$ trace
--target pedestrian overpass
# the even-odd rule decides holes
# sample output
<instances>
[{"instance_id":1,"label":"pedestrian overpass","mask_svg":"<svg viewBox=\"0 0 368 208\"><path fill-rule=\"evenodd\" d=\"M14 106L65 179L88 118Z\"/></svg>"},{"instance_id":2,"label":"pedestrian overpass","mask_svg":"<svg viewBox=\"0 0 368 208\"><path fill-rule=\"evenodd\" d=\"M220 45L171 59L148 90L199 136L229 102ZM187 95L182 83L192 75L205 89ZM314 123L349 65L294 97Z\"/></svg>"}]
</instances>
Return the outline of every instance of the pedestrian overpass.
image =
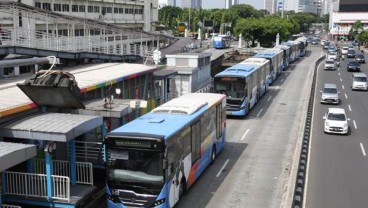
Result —
<instances>
[{"instance_id":1,"label":"pedestrian overpass","mask_svg":"<svg viewBox=\"0 0 368 208\"><path fill-rule=\"evenodd\" d=\"M176 38L157 33L147 32L126 27L121 27L101 21L65 15L47 10L41 9L17 2L9 1L0 1L0 16L4 17L0 28L0 57L10 54L17 54L35 56L48 56L52 55L59 58L70 59L97 59L109 61L115 61L134 62L162 45L170 45ZM37 25L42 25L42 27L37 27Z\"/></svg>"}]
</instances>

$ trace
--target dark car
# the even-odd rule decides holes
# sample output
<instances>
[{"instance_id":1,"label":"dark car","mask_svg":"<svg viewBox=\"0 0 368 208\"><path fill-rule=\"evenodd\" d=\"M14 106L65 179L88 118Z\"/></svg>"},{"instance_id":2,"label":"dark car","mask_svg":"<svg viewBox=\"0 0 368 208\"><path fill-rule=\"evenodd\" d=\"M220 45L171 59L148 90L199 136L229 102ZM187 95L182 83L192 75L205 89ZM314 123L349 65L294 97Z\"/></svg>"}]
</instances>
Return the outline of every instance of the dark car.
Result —
<instances>
[{"instance_id":1,"label":"dark car","mask_svg":"<svg viewBox=\"0 0 368 208\"><path fill-rule=\"evenodd\" d=\"M352 71L355 72L359 72L360 70L360 63L356 61L350 61L347 65L347 70L348 72Z\"/></svg>"},{"instance_id":2,"label":"dark car","mask_svg":"<svg viewBox=\"0 0 368 208\"><path fill-rule=\"evenodd\" d=\"M356 53L355 54L355 50L351 50L349 49L347 53L347 57L350 58L354 58Z\"/></svg>"},{"instance_id":3,"label":"dark car","mask_svg":"<svg viewBox=\"0 0 368 208\"><path fill-rule=\"evenodd\" d=\"M360 63L365 63L365 58L363 54L358 54L356 55L355 56L355 60Z\"/></svg>"}]
</instances>

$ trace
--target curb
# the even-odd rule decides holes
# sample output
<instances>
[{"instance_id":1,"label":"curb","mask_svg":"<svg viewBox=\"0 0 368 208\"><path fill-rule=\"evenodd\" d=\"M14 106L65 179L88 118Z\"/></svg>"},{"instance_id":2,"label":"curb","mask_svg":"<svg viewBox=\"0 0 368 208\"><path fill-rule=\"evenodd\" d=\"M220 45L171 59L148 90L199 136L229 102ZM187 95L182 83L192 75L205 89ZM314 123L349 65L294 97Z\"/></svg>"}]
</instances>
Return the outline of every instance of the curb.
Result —
<instances>
[{"instance_id":1,"label":"curb","mask_svg":"<svg viewBox=\"0 0 368 208\"><path fill-rule=\"evenodd\" d=\"M311 130L314 98L316 82L316 78L318 66L326 57L324 54L315 61L312 76L312 81L310 85L311 89L309 93L309 100L304 101L303 108L308 107L306 112L305 110L301 116L305 118L301 125L300 130L295 148L291 166L290 167L290 172L289 179L287 182L287 189L285 195L285 202L282 203L280 207L285 208L299 208L303 206L303 200L305 183L306 177L307 165L309 146L309 142Z\"/></svg>"}]
</instances>

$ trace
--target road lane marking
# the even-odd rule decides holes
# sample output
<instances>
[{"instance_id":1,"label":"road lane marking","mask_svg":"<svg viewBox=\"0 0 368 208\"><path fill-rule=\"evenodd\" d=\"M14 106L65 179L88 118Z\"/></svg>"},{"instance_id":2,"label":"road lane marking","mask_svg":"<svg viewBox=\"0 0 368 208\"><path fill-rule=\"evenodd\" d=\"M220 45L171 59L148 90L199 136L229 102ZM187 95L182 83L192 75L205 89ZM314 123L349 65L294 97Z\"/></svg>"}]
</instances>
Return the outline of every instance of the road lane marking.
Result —
<instances>
[{"instance_id":1,"label":"road lane marking","mask_svg":"<svg viewBox=\"0 0 368 208\"><path fill-rule=\"evenodd\" d=\"M348 105L349 111L352 111L351 107L352 106Z\"/></svg>"},{"instance_id":2,"label":"road lane marking","mask_svg":"<svg viewBox=\"0 0 368 208\"><path fill-rule=\"evenodd\" d=\"M338 75L341 76L340 72L339 71Z\"/></svg>"},{"instance_id":3,"label":"road lane marking","mask_svg":"<svg viewBox=\"0 0 368 208\"><path fill-rule=\"evenodd\" d=\"M271 96L270 96L267 100L268 103L271 99L273 97Z\"/></svg>"},{"instance_id":4,"label":"road lane marking","mask_svg":"<svg viewBox=\"0 0 368 208\"><path fill-rule=\"evenodd\" d=\"M348 97L346 93L345 94L346 99L348 99Z\"/></svg>"},{"instance_id":5,"label":"road lane marking","mask_svg":"<svg viewBox=\"0 0 368 208\"><path fill-rule=\"evenodd\" d=\"M338 72L340 69L341 68L338 68Z\"/></svg>"},{"instance_id":6,"label":"road lane marking","mask_svg":"<svg viewBox=\"0 0 368 208\"><path fill-rule=\"evenodd\" d=\"M261 109L256 116L257 117L259 117L263 110L264 109Z\"/></svg>"},{"instance_id":7,"label":"road lane marking","mask_svg":"<svg viewBox=\"0 0 368 208\"><path fill-rule=\"evenodd\" d=\"M342 79L340 78L341 83L342 81Z\"/></svg>"},{"instance_id":8,"label":"road lane marking","mask_svg":"<svg viewBox=\"0 0 368 208\"><path fill-rule=\"evenodd\" d=\"M275 89L277 90L279 87L278 85Z\"/></svg>"},{"instance_id":9,"label":"road lane marking","mask_svg":"<svg viewBox=\"0 0 368 208\"><path fill-rule=\"evenodd\" d=\"M345 89L344 85L342 85L342 88Z\"/></svg>"},{"instance_id":10,"label":"road lane marking","mask_svg":"<svg viewBox=\"0 0 368 208\"><path fill-rule=\"evenodd\" d=\"M229 160L228 158L217 174L216 177L219 177L221 173L222 173L229 161Z\"/></svg>"},{"instance_id":11,"label":"road lane marking","mask_svg":"<svg viewBox=\"0 0 368 208\"><path fill-rule=\"evenodd\" d=\"M362 143L360 143L361 151L362 149L363 156L366 156L366 153L364 147Z\"/></svg>"},{"instance_id":12,"label":"road lane marking","mask_svg":"<svg viewBox=\"0 0 368 208\"><path fill-rule=\"evenodd\" d=\"M353 123L356 130L357 128L357 126L355 120L353 120Z\"/></svg>"},{"instance_id":13,"label":"road lane marking","mask_svg":"<svg viewBox=\"0 0 368 208\"><path fill-rule=\"evenodd\" d=\"M240 140L244 140L246 136L250 130L251 129L247 129L245 133L243 135Z\"/></svg>"}]
</instances>

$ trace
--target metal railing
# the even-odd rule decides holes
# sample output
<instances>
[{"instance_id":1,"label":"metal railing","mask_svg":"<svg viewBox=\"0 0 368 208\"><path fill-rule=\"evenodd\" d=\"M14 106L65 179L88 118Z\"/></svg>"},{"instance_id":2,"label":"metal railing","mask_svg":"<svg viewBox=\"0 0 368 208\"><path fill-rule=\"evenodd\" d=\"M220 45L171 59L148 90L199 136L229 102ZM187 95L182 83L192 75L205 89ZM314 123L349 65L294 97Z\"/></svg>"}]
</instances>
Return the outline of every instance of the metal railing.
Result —
<instances>
[{"instance_id":1,"label":"metal railing","mask_svg":"<svg viewBox=\"0 0 368 208\"><path fill-rule=\"evenodd\" d=\"M57 51L74 52L85 52L118 55L136 55L143 56L143 52L152 50L152 47L145 43L153 40L147 38L137 39L126 39L118 38L118 34L89 35L83 36L65 36L57 34L40 31L32 30L22 27L15 28L13 27L1 27L0 39L2 45L26 47L31 48Z\"/></svg>"},{"instance_id":2,"label":"metal railing","mask_svg":"<svg viewBox=\"0 0 368 208\"><path fill-rule=\"evenodd\" d=\"M76 173L77 177L76 179L76 183L80 184L84 184L93 185L93 168L92 163L88 162L76 162ZM51 174L62 176L71 177L70 165L70 161L57 160L53 160L53 169L52 167L53 173ZM41 159L35 159L33 160L34 164L34 172L37 173L44 174L46 173L45 166L45 160Z\"/></svg>"},{"instance_id":3,"label":"metal railing","mask_svg":"<svg viewBox=\"0 0 368 208\"><path fill-rule=\"evenodd\" d=\"M5 184L3 188L4 194L11 195L29 197L35 197L44 198L48 199L47 198L46 174L35 174L15 172L11 172L5 171L3 173ZM53 189L53 195L52 199L56 199L65 201L70 202L70 181L69 177L52 175Z\"/></svg>"},{"instance_id":4,"label":"metal railing","mask_svg":"<svg viewBox=\"0 0 368 208\"><path fill-rule=\"evenodd\" d=\"M97 164L103 164L104 158L104 150L102 146L102 142L92 142L80 141L76 141L76 157L77 161L91 162ZM68 148L68 152L69 154L69 150Z\"/></svg>"}]
</instances>

